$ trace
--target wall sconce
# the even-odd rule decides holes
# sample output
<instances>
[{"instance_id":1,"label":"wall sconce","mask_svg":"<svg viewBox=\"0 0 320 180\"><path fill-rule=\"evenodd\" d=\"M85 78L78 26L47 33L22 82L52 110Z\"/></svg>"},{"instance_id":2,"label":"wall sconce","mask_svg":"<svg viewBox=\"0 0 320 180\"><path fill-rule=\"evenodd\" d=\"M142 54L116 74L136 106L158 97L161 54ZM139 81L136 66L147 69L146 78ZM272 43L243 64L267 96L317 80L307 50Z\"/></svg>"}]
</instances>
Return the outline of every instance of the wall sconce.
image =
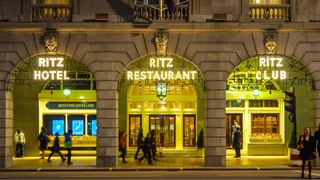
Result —
<instances>
[{"instance_id":1,"label":"wall sconce","mask_svg":"<svg viewBox=\"0 0 320 180\"><path fill-rule=\"evenodd\" d=\"M161 101L166 98L167 90L167 82L160 80L162 81L158 81L156 85L156 90L157 96Z\"/></svg>"},{"instance_id":2,"label":"wall sconce","mask_svg":"<svg viewBox=\"0 0 320 180\"><path fill-rule=\"evenodd\" d=\"M68 98L70 96L71 92L69 89L65 89L63 92L66 97Z\"/></svg>"}]
</instances>

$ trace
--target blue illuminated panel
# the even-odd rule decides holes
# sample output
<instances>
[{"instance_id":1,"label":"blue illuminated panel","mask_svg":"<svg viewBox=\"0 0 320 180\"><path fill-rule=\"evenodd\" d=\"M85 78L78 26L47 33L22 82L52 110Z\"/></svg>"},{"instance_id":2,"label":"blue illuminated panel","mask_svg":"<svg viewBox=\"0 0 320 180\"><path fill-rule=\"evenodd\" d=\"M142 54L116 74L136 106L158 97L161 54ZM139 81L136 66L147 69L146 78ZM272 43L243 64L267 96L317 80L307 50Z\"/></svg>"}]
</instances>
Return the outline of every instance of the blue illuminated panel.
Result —
<instances>
[{"instance_id":1,"label":"blue illuminated panel","mask_svg":"<svg viewBox=\"0 0 320 180\"><path fill-rule=\"evenodd\" d=\"M63 135L65 131L65 124L64 120L52 120L52 134L55 135L58 131L59 135Z\"/></svg>"},{"instance_id":2,"label":"blue illuminated panel","mask_svg":"<svg viewBox=\"0 0 320 180\"><path fill-rule=\"evenodd\" d=\"M84 120L72 120L72 134L75 135L84 135Z\"/></svg>"},{"instance_id":3,"label":"blue illuminated panel","mask_svg":"<svg viewBox=\"0 0 320 180\"><path fill-rule=\"evenodd\" d=\"M96 136L97 134L97 121L96 120L92 120L91 125L91 135L92 135Z\"/></svg>"}]
</instances>

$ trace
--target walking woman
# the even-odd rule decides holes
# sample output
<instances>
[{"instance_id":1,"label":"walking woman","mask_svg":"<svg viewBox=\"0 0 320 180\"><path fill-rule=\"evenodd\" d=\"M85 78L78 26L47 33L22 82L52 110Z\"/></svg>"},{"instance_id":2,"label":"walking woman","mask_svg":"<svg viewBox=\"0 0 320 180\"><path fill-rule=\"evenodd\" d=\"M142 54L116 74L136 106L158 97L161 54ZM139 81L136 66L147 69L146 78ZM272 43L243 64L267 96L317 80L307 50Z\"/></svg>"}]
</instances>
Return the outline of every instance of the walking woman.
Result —
<instances>
[{"instance_id":1,"label":"walking woman","mask_svg":"<svg viewBox=\"0 0 320 180\"><path fill-rule=\"evenodd\" d=\"M143 145L143 134L142 129L140 129L137 139L137 150L135 154L134 159L138 159L138 155L140 151L141 149L142 151Z\"/></svg>"},{"instance_id":2,"label":"walking woman","mask_svg":"<svg viewBox=\"0 0 320 180\"><path fill-rule=\"evenodd\" d=\"M40 142L39 150L41 151L41 158L39 159L44 159L45 155L45 150L47 150L48 146L48 144L50 140L48 137L46 128L44 127L42 127L41 130L40 134L38 135L38 139Z\"/></svg>"},{"instance_id":3,"label":"walking woman","mask_svg":"<svg viewBox=\"0 0 320 180\"><path fill-rule=\"evenodd\" d=\"M304 172L306 161L308 161L308 165L309 179L311 179L311 160L315 158L315 140L313 136L312 137L310 128L305 128L304 133L304 135L302 135L299 137L298 148L300 150L300 154L299 155L302 160L301 174L301 178L304 178Z\"/></svg>"},{"instance_id":4,"label":"walking woman","mask_svg":"<svg viewBox=\"0 0 320 180\"><path fill-rule=\"evenodd\" d=\"M123 131L120 133L119 151L120 150L122 154L119 156L122 157L122 163L127 163L126 159L125 161L126 153L126 133L127 132Z\"/></svg>"}]
</instances>

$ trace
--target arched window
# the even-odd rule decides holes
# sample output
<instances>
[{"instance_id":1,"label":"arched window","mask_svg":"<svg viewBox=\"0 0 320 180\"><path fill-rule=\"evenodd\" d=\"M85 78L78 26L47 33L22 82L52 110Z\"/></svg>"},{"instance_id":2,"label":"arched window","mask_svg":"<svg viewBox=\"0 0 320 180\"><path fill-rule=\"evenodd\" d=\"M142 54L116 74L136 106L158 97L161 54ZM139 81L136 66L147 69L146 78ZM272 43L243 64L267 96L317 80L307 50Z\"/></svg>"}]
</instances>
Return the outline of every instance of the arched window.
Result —
<instances>
[{"instance_id":1,"label":"arched window","mask_svg":"<svg viewBox=\"0 0 320 180\"><path fill-rule=\"evenodd\" d=\"M72 4L71 0L33 0L33 5L32 9L33 11L32 13L33 21L71 21L72 9Z\"/></svg>"}]
</instances>

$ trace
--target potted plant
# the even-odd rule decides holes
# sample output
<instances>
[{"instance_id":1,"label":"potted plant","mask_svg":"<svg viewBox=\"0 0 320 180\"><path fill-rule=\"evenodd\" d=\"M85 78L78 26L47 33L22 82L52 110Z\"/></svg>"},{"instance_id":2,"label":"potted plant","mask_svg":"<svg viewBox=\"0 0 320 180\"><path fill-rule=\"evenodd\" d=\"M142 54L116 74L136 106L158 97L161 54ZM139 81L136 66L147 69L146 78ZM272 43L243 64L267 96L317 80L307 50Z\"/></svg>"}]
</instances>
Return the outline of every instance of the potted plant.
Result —
<instances>
[{"instance_id":1,"label":"potted plant","mask_svg":"<svg viewBox=\"0 0 320 180\"><path fill-rule=\"evenodd\" d=\"M292 134L288 144L288 146L290 150L290 166L301 166L302 164L302 162L299 156L300 151L297 149L296 144L294 132L292 132Z\"/></svg>"},{"instance_id":2,"label":"potted plant","mask_svg":"<svg viewBox=\"0 0 320 180\"><path fill-rule=\"evenodd\" d=\"M203 152L204 148L203 150L204 146L204 135L203 128L201 128L201 129L198 136L197 142L196 146L197 144L198 151L200 156L202 157L203 156Z\"/></svg>"}]
</instances>

